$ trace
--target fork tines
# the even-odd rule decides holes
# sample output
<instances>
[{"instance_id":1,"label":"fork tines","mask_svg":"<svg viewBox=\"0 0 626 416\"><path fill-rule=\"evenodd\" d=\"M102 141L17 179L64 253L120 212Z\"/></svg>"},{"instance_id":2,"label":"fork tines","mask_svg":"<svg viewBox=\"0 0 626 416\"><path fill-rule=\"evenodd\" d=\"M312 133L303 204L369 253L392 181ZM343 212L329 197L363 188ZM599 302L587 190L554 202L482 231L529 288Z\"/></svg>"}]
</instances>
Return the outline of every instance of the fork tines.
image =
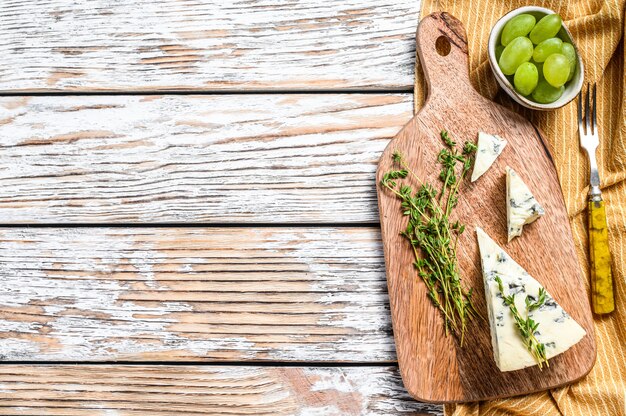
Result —
<instances>
[{"instance_id":1,"label":"fork tines","mask_svg":"<svg viewBox=\"0 0 626 416\"><path fill-rule=\"evenodd\" d=\"M596 113L596 83L592 83L594 85L588 84L585 96L585 112L582 111L582 101L583 91L581 91L578 102L578 118L579 132L581 136L595 135L597 134ZM590 99L590 95L593 88L591 100Z\"/></svg>"}]
</instances>

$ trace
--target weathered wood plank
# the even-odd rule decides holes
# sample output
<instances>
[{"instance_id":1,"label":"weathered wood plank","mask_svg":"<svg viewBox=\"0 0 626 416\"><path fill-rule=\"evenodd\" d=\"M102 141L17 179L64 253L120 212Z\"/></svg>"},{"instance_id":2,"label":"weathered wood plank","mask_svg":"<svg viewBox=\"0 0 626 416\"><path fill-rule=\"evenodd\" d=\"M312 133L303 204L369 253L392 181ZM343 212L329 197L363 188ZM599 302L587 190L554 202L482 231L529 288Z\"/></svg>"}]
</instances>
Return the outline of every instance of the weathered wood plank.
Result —
<instances>
[{"instance_id":1,"label":"weathered wood plank","mask_svg":"<svg viewBox=\"0 0 626 416\"><path fill-rule=\"evenodd\" d=\"M0 413L5 415L132 416L149 414L159 416L200 415L322 415L326 416L395 415L442 415L442 407L413 401L404 390L397 369L393 367L306 368L300 367L185 366L61 365L47 365L27 366L3 365L0 369Z\"/></svg>"},{"instance_id":2,"label":"weathered wood plank","mask_svg":"<svg viewBox=\"0 0 626 416\"><path fill-rule=\"evenodd\" d=\"M0 359L34 361L63 360L77 361L144 360L164 360L231 361L235 360L361 362L395 360L380 236L377 228L277 228L0 228Z\"/></svg>"},{"instance_id":3,"label":"weathered wood plank","mask_svg":"<svg viewBox=\"0 0 626 416\"><path fill-rule=\"evenodd\" d=\"M412 116L412 96L408 94L302 94L298 95L119 96L0 97L0 223L100 223L123 222L161 223L165 222L204 223L292 223L377 222L375 171L378 157L388 142Z\"/></svg>"},{"instance_id":4,"label":"weathered wood plank","mask_svg":"<svg viewBox=\"0 0 626 416\"><path fill-rule=\"evenodd\" d=\"M420 0L400 0L389 2L370 0L325 1L319 0L298 0L287 2L244 0L224 2L209 0L136 0L132 2L75 0L40 0L32 1L6 0L0 10L0 54L3 58L0 74L0 92L60 91L233 90L261 90L372 88L412 88L416 29Z\"/></svg>"}]
</instances>

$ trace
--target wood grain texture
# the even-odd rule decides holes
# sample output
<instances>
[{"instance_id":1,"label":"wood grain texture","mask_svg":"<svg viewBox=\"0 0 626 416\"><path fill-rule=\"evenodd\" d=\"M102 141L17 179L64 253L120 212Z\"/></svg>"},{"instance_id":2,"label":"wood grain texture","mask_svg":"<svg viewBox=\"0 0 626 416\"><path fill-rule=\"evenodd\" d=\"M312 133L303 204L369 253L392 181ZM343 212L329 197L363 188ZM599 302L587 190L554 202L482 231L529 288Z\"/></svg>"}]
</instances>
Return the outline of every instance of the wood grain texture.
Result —
<instances>
[{"instance_id":1,"label":"wood grain texture","mask_svg":"<svg viewBox=\"0 0 626 416\"><path fill-rule=\"evenodd\" d=\"M0 92L66 91L165 91L178 90L197 91L258 90L381 89L411 89L413 84L414 36L420 4L419 0L380 2L373 0L353 0L328 2L319 0L298 0L286 2L247 0L223 2L207 0L138 0L131 2L103 0L96 3L88 0L39 0L27 2L7 0L0 11L0 54L3 58L0 79Z\"/></svg>"},{"instance_id":2,"label":"wood grain texture","mask_svg":"<svg viewBox=\"0 0 626 416\"><path fill-rule=\"evenodd\" d=\"M395 361L395 352L391 331L380 235L377 228L42 228L36 229L0 228L0 359L14 361L60 360L80 361L143 360L176 361L317 361L340 362Z\"/></svg>"},{"instance_id":3,"label":"wood grain texture","mask_svg":"<svg viewBox=\"0 0 626 416\"><path fill-rule=\"evenodd\" d=\"M289 367L206 366L190 365L181 366L63 365L46 365L26 366L4 365L0 367L0 414L5 415L128 416L148 415L159 416L200 415L323 415L327 416L396 415L442 415L442 409L437 406L413 401L402 387L399 375L395 367L323 368Z\"/></svg>"},{"instance_id":4,"label":"wood grain texture","mask_svg":"<svg viewBox=\"0 0 626 416\"><path fill-rule=\"evenodd\" d=\"M307 94L303 95L127 96L4 97L0 101L0 223L201 223L297 223L378 222L374 181L377 159L387 143L412 116L412 96L408 94Z\"/></svg>"},{"instance_id":5,"label":"wood grain texture","mask_svg":"<svg viewBox=\"0 0 626 416\"><path fill-rule=\"evenodd\" d=\"M404 154L419 177L432 184L440 183L437 156L443 145L438 133L445 128L457 142L475 141L479 130L499 135L508 140L508 145L487 173L474 183L465 185L453 216L468 227L459 239L458 260L460 273L467 288L473 288L475 305L483 317L487 314L475 227L480 226L523 267L540 282L561 306L587 331L587 335L567 352L550 360L550 368L540 371L537 366L514 372L501 373L494 362L488 321L475 321L469 325L463 350L452 336L446 338L439 312L429 302L426 289L413 268L413 253L407 241L398 234L407 227L398 199L392 194L379 188L379 204L394 331L400 368L407 390L417 399L440 402L473 401L522 394L561 385L580 378L589 372L595 361L595 344L592 318L575 250L569 221L555 167L537 130L522 117L482 97L471 87L468 72L465 30L457 19L444 12L424 17L418 29L418 51L430 91L425 106L392 141L381 158L377 177L379 181L392 164L392 153L397 150ZM508 164L523 178L548 214L524 229L523 236L507 244L505 168ZM447 56L441 57L434 46L442 35L452 46ZM416 180L411 180L413 188L419 186Z\"/></svg>"}]
</instances>

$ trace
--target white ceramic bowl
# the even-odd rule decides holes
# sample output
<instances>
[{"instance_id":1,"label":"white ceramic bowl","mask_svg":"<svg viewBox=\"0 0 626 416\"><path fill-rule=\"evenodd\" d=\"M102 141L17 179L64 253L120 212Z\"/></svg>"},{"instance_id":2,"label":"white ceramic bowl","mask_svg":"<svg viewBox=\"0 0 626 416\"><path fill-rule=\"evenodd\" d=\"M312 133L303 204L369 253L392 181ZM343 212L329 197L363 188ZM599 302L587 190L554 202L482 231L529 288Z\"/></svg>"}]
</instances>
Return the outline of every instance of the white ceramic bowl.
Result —
<instances>
[{"instance_id":1,"label":"white ceramic bowl","mask_svg":"<svg viewBox=\"0 0 626 416\"><path fill-rule=\"evenodd\" d=\"M582 87L584 78L584 70L583 63L575 43L570 32L564 23L559 34L566 40L573 45L576 51L578 61L574 76L566 85L563 94L559 99L552 103L544 104L537 103L528 99L516 92L513 85L500 70L495 54L495 50L498 43L505 24L512 18L520 14L526 13L535 15L538 21L544 14L554 14L555 12L546 8L535 6L526 6L511 11L499 19L491 30L488 43L488 49L489 63L499 85L518 103L528 108L538 110L550 110L562 107L574 99L579 93Z\"/></svg>"}]
</instances>

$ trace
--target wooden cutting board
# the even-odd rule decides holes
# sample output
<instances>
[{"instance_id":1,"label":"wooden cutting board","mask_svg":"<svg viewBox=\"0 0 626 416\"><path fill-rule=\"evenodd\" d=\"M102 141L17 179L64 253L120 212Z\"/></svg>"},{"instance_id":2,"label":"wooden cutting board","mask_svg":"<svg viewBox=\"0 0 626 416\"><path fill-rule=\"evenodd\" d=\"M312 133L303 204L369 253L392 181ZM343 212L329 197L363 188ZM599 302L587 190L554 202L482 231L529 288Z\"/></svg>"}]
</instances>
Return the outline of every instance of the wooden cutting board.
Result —
<instances>
[{"instance_id":1,"label":"wooden cutting board","mask_svg":"<svg viewBox=\"0 0 626 416\"><path fill-rule=\"evenodd\" d=\"M480 95L471 86L469 78L466 34L462 24L449 13L434 13L423 19L417 31L417 48L428 86L428 97L423 108L390 143L381 157L377 173L377 189L394 333L400 370L406 389L417 400L432 402L459 402L483 400L523 394L560 386L581 378L591 370L596 355L592 317L583 277L575 251L571 229L556 171L548 149L539 132L529 121ZM467 181L461 190L459 203L453 215L468 227L459 240L458 260L463 282L474 289L474 302L485 320L470 322L463 349L454 337L445 335L440 314L426 297L426 289L412 265L413 257L409 243L398 234L407 226L397 198L380 186L381 176L391 168L393 151L400 150L419 176L434 184L440 184L437 178L440 168L435 157L443 146L439 134L442 129L449 131L453 139L460 143L469 140L476 142L478 131L496 134L508 140L508 145L489 170L473 184ZM536 367L503 373L497 368L493 356L475 226L480 226L523 267L542 284L561 306L587 331L587 335L568 351L550 360L550 367L541 371ZM546 215L524 229L522 236L507 244L505 168L508 164L520 175L546 210Z\"/></svg>"}]
</instances>

